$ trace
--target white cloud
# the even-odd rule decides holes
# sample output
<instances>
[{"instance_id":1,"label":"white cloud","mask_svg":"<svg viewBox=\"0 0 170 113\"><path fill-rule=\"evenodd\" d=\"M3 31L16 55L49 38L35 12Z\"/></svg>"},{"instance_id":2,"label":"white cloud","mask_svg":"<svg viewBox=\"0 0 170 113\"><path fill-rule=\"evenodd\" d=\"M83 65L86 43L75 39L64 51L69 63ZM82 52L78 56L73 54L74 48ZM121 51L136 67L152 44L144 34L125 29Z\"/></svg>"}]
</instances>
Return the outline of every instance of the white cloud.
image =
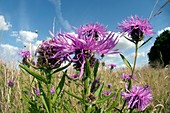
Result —
<instances>
[{"instance_id":1,"label":"white cloud","mask_svg":"<svg viewBox=\"0 0 170 113\"><path fill-rule=\"evenodd\" d=\"M38 36L38 34L34 32L21 30L22 31L16 32L18 31L14 31L11 33L11 37L12 36L17 38L17 41L21 41L25 46L29 45L31 43L35 42L35 38L36 40Z\"/></svg>"},{"instance_id":2,"label":"white cloud","mask_svg":"<svg viewBox=\"0 0 170 113\"><path fill-rule=\"evenodd\" d=\"M68 21L63 18L61 10L61 0L49 0L55 7L56 11L56 15L58 19L59 20L61 25L68 31L72 31L72 28Z\"/></svg>"},{"instance_id":3,"label":"white cloud","mask_svg":"<svg viewBox=\"0 0 170 113\"><path fill-rule=\"evenodd\" d=\"M6 22L4 16L0 15L0 30L8 30L10 29L8 28L13 26L11 24Z\"/></svg>"},{"instance_id":4,"label":"white cloud","mask_svg":"<svg viewBox=\"0 0 170 113\"><path fill-rule=\"evenodd\" d=\"M18 52L19 50L19 48L15 46L8 44L0 44L0 49L1 53L0 57L2 57L4 61L11 60L12 61L16 61Z\"/></svg>"},{"instance_id":5,"label":"white cloud","mask_svg":"<svg viewBox=\"0 0 170 113\"><path fill-rule=\"evenodd\" d=\"M21 30L20 32L19 30L19 35L21 39L25 42L30 42L30 43L34 41L34 38L35 40L38 36L38 34L34 32L29 31L25 31Z\"/></svg>"},{"instance_id":6,"label":"white cloud","mask_svg":"<svg viewBox=\"0 0 170 113\"><path fill-rule=\"evenodd\" d=\"M120 51L129 49L135 47L133 43L127 40L124 36L128 37L128 35L126 34L122 35L122 34L118 32L119 33L115 33L115 36L118 36L119 41L115 48L120 50Z\"/></svg>"},{"instance_id":7,"label":"white cloud","mask_svg":"<svg viewBox=\"0 0 170 113\"><path fill-rule=\"evenodd\" d=\"M158 33L157 31L158 36L165 31L168 30L170 31L170 27L167 27L163 29L158 31Z\"/></svg>"}]
</instances>

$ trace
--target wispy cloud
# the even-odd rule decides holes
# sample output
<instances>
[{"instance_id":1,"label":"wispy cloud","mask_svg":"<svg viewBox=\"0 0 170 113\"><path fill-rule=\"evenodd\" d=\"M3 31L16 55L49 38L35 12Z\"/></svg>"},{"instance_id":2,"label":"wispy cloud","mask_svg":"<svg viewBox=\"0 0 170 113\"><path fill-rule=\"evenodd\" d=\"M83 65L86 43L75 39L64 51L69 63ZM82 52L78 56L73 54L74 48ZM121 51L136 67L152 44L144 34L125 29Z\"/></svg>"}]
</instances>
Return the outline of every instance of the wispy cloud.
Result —
<instances>
[{"instance_id":1,"label":"wispy cloud","mask_svg":"<svg viewBox=\"0 0 170 113\"><path fill-rule=\"evenodd\" d=\"M68 31L71 32L72 30L72 28L68 21L64 19L61 11L61 0L48 0L55 6L56 14L57 18L62 26Z\"/></svg>"},{"instance_id":2,"label":"wispy cloud","mask_svg":"<svg viewBox=\"0 0 170 113\"><path fill-rule=\"evenodd\" d=\"M29 18L27 14L28 14L27 11L27 7L25 6L27 6L25 2L25 0L21 0L19 6L19 25L20 29L24 29L28 30L29 28Z\"/></svg>"},{"instance_id":3,"label":"wispy cloud","mask_svg":"<svg viewBox=\"0 0 170 113\"><path fill-rule=\"evenodd\" d=\"M5 30L3 31L8 30L9 30L10 26L11 27L13 26L8 22L6 22L4 16L2 15L0 15L0 30Z\"/></svg>"}]
</instances>

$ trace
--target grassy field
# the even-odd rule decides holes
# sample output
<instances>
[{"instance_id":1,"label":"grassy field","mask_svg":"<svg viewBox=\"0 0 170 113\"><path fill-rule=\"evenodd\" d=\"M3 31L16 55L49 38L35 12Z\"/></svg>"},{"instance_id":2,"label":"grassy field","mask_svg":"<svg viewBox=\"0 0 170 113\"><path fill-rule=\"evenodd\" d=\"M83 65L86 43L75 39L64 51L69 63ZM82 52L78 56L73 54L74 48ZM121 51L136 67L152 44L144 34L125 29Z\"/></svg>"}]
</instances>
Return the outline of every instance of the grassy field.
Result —
<instances>
[{"instance_id":1,"label":"grassy field","mask_svg":"<svg viewBox=\"0 0 170 113\"><path fill-rule=\"evenodd\" d=\"M12 67L7 67L6 64L1 61L0 62L0 112L3 113L27 113L28 111L27 107L28 103L26 103L23 99L23 92L28 91L32 92L31 91L31 87L32 89L36 84L32 83L33 79L31 76L23 71L16 69ZM170 68L162 69L159 68L155 69L145 66L144 67L138 68L135 73L136 77L136 81L134 81L134 85L136 83L146 85L144 84L149 84L150 88L151 88L154 99L151 105L148 109L152 109L152 113L170 113L170 87L169 89L170 83ZM114 92L117 88L124 87L124 82L121 80L120 75L124 73L129 73L128 69L123 69L118 71L113 69L114 70L106 69L101 67L98 73L100 80L104 81L105 85L105 89L103 90L108 90L107 88L107 84L110 83L113 85L109 90ZM80 111L80 108L78 102L73 98L69 97L65 95L64 99L68 99L72 100L68 102L74 109L77 113L81 112ZM78 96L79 94L79 89L77 89L74 83L67 80L66 84L64 88L68 89L72 92L77 93ZM60 78L60 75L56 75L53 79L54 84L58 84L57 83ZM14 85L13 87L9 87L8 83L9 79L14 81ZM73 73L73 72L70 68L68 72L69 73ZM62 111L65 112L67 111Z\"/></svg>"}]
</instances>

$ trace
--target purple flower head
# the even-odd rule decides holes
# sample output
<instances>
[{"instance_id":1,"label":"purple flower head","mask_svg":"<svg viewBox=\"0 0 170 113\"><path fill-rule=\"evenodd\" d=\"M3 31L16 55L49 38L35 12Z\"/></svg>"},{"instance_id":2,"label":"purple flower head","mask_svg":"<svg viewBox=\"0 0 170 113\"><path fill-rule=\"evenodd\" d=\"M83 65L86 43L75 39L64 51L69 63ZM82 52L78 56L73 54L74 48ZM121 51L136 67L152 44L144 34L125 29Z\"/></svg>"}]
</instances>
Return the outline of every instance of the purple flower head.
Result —
<instances>
[{"instance_id":1,"label":"purple flower head","mask_svg":"<svg viewBox=\"0 0 170 113\"><path fill-rule=\"evenodd\" d=\"M126 81L130 80L131 79L135 79L135 76L130 74L129 75L124 73L121 75L121 78Z\"/></svg>"},{"instance_id":2,"label":"purple flower head","mask_svg":"<svg viewBox=\"0 0 170 113\"><path fill-rule=\"evenodd\" d=\"M124 32L126 32L131 36L133 40L138 41L139 41L143 39L143 35L146 34L144 35L150 36L150 35L155 33L151 30L153 29L151 24L149 24L149 20L148 19L144 19L140 18L137 16L132 16L130 17L125 20L120 24L118 26L119 30L120 29Z\"/></svg>"},{"instance_id":3,"label":"purple flower head","mask_svg":"<svg viewBox=\"0 0 170 113\"><path fill-rule=\"evenodd\" d=\"M14 85L14 81L13 80L9 80L8 82L8 86L12 88Z\"/></svg>"},{"instance_id":4,"label":"purple flower head","mask_svg":"<svg viewBox=\"0 0 170 113\"><path fill-rule=\"evenodd\" d=\"M122 93L121 95L125 98L124 99L127 103L129 109L134 109L136 108L140 111L146 110L145 109L150 103L153 98L151 92L151 90L147 87L142 87L138 85L134 85L131 90L128 90L126 86L126 90L128 91Z\"/></svg>"},{"instance_id":5,"label":"purple flower head","mask_svg":"<svg viewBox=\"0 0 170 113\"><path fill-rule=\"evenodd\" d=\"M112 95L111 94L113 93L109 91L106 91L102 93L106 96Z\"/></svg>"},{"instance_id":6,"label":"purple flower head","mask_svg":"<svg viewBox=\"0 0 170 113\"><path fill-rule=\"evenodd\" d=\"M40 90L38 89L34 89L34 93L38 96L40 96Z\"/></svg>"},{"instance_id":7,"label":"purple flower head","mask_svg":"<svg viewBox=\"0 0 170 113\"><path fill-rule=\"evenodd\" d=\"M24 59L30 58L31 54L30 56L30 51L26 50L21 50L17 53L20 55L24 58L26 58Z\"/></svg>"},{"instance_id":8,"label":"purple flower head","mask_svg":"<svg viewBox=\"0 0 170 113\"><path fill-rule=\"evenodd\" d=\"M114 64L109 64L111 70L117 66Z\"/></svg>"},{"instance_id":9,"label":"purple flower head","mask_svg":"<svg viewBox=\"0 0 170 113\"><path fill-rule=\"evenodd\" d=\"M54 94L55 92L55 87L53 86L50 91L51 94Z\"/></svg>"},{"instance_id":10,"label":"purple flower head","mask_svg":"<svg viewBox=\"0 0 170 113\"><path fill-rule=\"evenodd\" d=\"M118 39L115 36L113 32L108 33L105 29L100 26L102 25L94 24L89 24L85 26L84 26L79 29L76 29L77 33L77 35L75 35L68 33L62 34L58 34L58 37L63 41L60 41L60 46L66 48L62 51L66 51L70 53L68 54L73 54L74 56L74 57L70 59L76 64L74 66L76 70L80 71L80 76L78 77L82 77L84 66L86 59L90 60L91 63L96 63L94 62L98 59L95 58L95 54L98 54L102 56L105 54L109 54L120 53L116 51L118 50L113 50L113 49L116 45L118 43ZM88 35L84 32L90 32L90 35ZM96 34L94 38L95 31L96 33L97 31L97 36Z\"/></svg>"},{"instance_id":11,"label":"purple flower head","mask_svg":"<svg viewBox=\"0 0 170 113\"><path fill-rule=\"evenodd\" d=\"M75 79L79 77L79 75L77 74L71 74L70 77Z\"/></svg>"},{"instance_id":12,"label":"purple flower head","mask_svg":"<svg viewBox=\"0 0 170 113\"><path fill-rule=\"evenodd\" d=\"M62 62L66 60L66 54L68 54L64 51L63 50L64 48L63 47L58 45L58 43L60 39L58 39L54 37L52 39L43 41L42 44L41 43L36 51L36 54L38 54L37 65L39 67L43 66L51 69L56 68L58 68L61 64Z\"/></svg>"},{"instance_id":13,"label":"purple flower head","mask_svg":"<svg viewBox=\"0 0 170 113\"><path fill-rule=\"evenodd\" d=\"M112 86L112 84L110 82L108 85L108 88L111 88Z\"/></svg>"},{"instance_id":14,"label":"purple flower head","mask_svg":"<svg viewBox=\"0 0 170 113\"><path fill-rule=\"evenodd\" d=\"M83 36L85 38L93 37L94 39L98 40L98 39L101 35L103 37L104 36L105 37L108 33L107 34L107 29L102 25L98 23L94 24L88 24L84 25L79 28L76 28L74 27L78 34L78 35L82 37Z\"/></svg>"},{"instance_id":15,"label":"purple flower head","mask_svg":"<svg viewBox=\"0 0 170 113\"><path fill-rule=\"evenodd\" d=\"M93 82L91 88L91 92L95 92L100 86L101 83L97 77Z\"/></svg>"}]
</instances>

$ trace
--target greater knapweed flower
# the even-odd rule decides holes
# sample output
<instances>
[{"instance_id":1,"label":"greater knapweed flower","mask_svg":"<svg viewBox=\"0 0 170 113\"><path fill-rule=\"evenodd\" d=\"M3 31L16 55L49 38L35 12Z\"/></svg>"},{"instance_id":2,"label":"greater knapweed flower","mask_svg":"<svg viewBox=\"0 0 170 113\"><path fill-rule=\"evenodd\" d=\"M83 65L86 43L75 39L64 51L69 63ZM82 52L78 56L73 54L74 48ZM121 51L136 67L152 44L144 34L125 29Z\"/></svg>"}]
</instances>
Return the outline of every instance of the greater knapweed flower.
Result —
<instances>
[{"instance_id":1,"label":"greater knapweed flower","mask_svg":"<svg viewBox=\"0 0 170 113\"><path fill-rule=\"evenodd\" d=\"M128 108L131 109L135 109L135 108L139 110L140 111L144 111L145 109L150 103L153 98L151 92L151 91L148 87L148 85L144 87L138 86L140 85L134 85L133 84L132 89L128 90L127 85L126 88L126 92L124 92L121 94L124 98L124 99L127 103Z\"/></svg>"},{"instance_id":2,"label":"greater knapweed flower","mask_svg":"<svg viewBox=\"0 0 170 113\"><path fill-rule=\"evenodd\" d=\"M114 69L116 66L115 64L109 64L110 70Z\"/></svg>"},{"instance_id":3,"label":"greater knapweed flower","mask_svg":"<svg viewBox=\"0 0 170 113\"><path fill-rule=\"evenodd\" d=\"M30 51L26 50L21 50L17 53L20 55L24 58L26 58L24 59L30 58L31 54L30 55Z\"/></svg>"},{"instance_id":4,"label":"greater knapweed flower","mask_svg":"<svg viewBox=\"0 0 170 113\"><path fill-rule=\"evenodd\" d=\"M70 77L74 79L78 78L80 76L77 74L71 74Z\"/></svg>"},{"instance_id":5,"label":"greater knapweed flower","mask_svg":"<svg viewBox=\"0 0 170 113\"><path fill-rule=\"evenodd\" d=\"M102 25L96 24L88 24L86 25L79 28L76 28L77 34L78 35L68 33L62 34L58 34L59 39L60 37L60 42L59 42L61 47L65 47L65 49L63 51L71 52L68 54L72 54L75 56L71 59L74 63L74 68L79 71L80 71L80 76L81 78L83 73L84 67L84 65L87 59L88 60L90 61L90 64L95 64L96 61L95 54L100 54L98 55L103 56L106 54L111 54L118 53L117 50L113 50L113 49L116 45L118 42L117 36L116 38L113 32L111 32L109 33Z\"/></svg>"},{"instance_id":6,"label":"greater knapweed flower","mask_svg":"<svg viewBox=\"0 0 170 113\"><path fill-rule=\"evenodd\" d=\"M50 93L53 94L55 93L55 87L54 86L50 89Z\"/></svg>"},{"instance_id":7,"label":"greater knapweed flower","mask_svg":"<svg viewBox=\"0 0 170 113\"><path fill-rule=\"evenodd\" d=\"M58 46L57 40L60 40L54 37L52 39L43 41L42 44L40 44L36 51L36 53L38 57L37 61L37 65L38 67L42 67L42 66L49 69L58 68L61 64L62 62L66 60L65 57L66 59L65 55L67 54L63 51L63 47L62 46Z\"/></svg>"},{"instance_id":8,"label":"greater knapweed flower","mask_svg":"<svg viewBox=\"0 0 170 113\"><path fill-rule=\"evenodd\" d=\"M109 91L105 91L105 92L102 93L106 96L108 96L113 93Z\"/></svg>"},{"instance_id":9,"label":"greater knapweed flower","mask_svg":"<svg viewBox=\"0 0 170 113\"><path fill-rule=\"evenodd\" d=\"M91 88L91 92L93 93L100 87L101 83L97 77L93 82Z\"/></svg>"},{"instance_id":10,"label":"greater knapweed flower","mask_svg":"<svg viewBox=\"0 0 170 113\"><path fill-rule=\"evenodd\" d=\"M9 80L8 82L8 86L12 88L14 85L14 81L13 80Z\"/></svg>"},{"instance_id":11,"label":"greater knapweed flower","mask_svg":"<svg viewBox=\"0 0 170 113\"><path fill-rule=\"evenodd\" d=\"M122 79L126 81L130 80L131 79L135 79L135 76L131 74L127 74L123 73L121 76Z\"/></svg>"},{"instance_id":12,"label":"greater knapweed flower","mask_svg":"<svg viewBox=\"0 0 170 113\"><path fill-rule=\"evenodd\" d=\"M154 34L152 25L150 24L148 19L144 19L140 18L137 16L132 16L130 17L125 20L120 24L119 23L118 28L122 30L123 32L127 32L131 37L134 41L141 41L143 39L144 35L144 34L148 36L151 36L149 35Z\"/></svg>"},{"instance_id":13,"label":"greater knapweed flower","mask_svg":"<svg viewBox=\"0 0 170 113\"><path fill-rule=\"evenodd\" d=\"M40 96L40 90L38 89L34 89L34 93L38 96Z\"/></svg>"},{"instance_id":14,"label":"greater knapweed flower","mask_svg":"<svg viewBox=\"0 0 170 113\"><path fill-rule=\"evenodd\" d=\"M108 88L111 88L112 86L112 84L110 82L108 85Z\"/></svg>"}]
</instances>

